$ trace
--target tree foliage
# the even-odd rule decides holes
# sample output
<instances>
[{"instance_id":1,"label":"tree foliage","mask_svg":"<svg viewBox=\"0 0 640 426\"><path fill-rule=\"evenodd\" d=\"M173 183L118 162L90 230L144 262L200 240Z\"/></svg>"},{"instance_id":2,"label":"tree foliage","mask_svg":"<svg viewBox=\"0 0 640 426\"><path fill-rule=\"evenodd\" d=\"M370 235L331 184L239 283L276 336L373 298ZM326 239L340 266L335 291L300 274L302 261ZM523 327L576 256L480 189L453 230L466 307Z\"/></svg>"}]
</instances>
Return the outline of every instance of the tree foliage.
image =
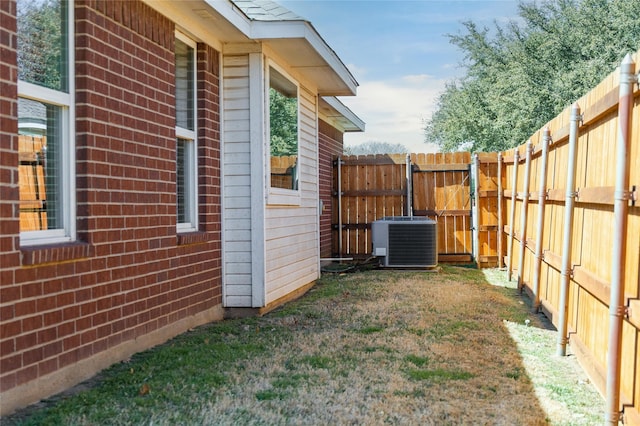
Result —
<instances>
[{"instance_id":1,"label":"tree foliage","mask_svg":"<svg viewBox=\"0 0 640 426\"><path fill-rule=\"evenodd\" d=\"M397 154L408 153L409 151L403 144L394 144L386 142L369 141L361 144L344 148L344 155L356 155L379 154Z\"/></svg>"},{"instance_id":2,"label":"tree foliage","mask_svg":"<svg viewBox=\"0 0 640 426\"><path fill-rule=\"evenodd\" d=\"M297 98L288 97L274 89L270 87L270 123L271 145L271 156L280 156L297 155L298 147L298 123Z\"/></svg>"},{"instance_id":3,"label":"tree foliage","mask_svg":"<svg viewBox=\"0 0 640 426\"><path fill-rule=\"evenodd\" d=\"M60 0L19 0L18 5L18 57L19 79L57 90L65 90L65 82L60 79L67 64L63 60L63 54L66 48L63 44L64 19L63 6Z\"/></svg>"},{"instance_id":4,"label":"tree foliage","mask_svg":"<svg viewBox=\"0 0 640 426\"><path fill-rule=\"evenodd\" d=\"M519 4L519 18L502 25L494 23L495 29L481 28L469 21L463 23L465 29L462 34L449 35L450 41L464 53L465 76L456 81L450 82L440 96L433 116L425 124L425 142L436 143L444 151L453 151L465 147L475 151L496 151L519 145L538 129L589 90L615 69L626 53L636 51L640 45L640 2L625 0L545 0Z\"/></svg>"}]
</instances>

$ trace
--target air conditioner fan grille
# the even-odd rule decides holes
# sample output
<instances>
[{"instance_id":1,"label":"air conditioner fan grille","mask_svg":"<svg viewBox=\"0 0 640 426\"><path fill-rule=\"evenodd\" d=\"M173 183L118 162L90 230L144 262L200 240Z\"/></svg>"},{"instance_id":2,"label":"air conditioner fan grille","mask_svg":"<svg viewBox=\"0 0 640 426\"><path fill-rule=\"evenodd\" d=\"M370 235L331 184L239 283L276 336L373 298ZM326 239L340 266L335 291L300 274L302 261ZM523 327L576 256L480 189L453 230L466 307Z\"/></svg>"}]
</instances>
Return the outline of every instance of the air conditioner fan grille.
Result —
<instances>
[{"instance_id":1,"label":"air conditioner fan grille","mask_svg":"<svg viewBox=\"0 0 640 426\"><path fill-rule=\"evenodd\" d=\"M389 224L388 231L389 258L387 263L391 266L437 265L436 230L436 224L419 224L415 223L410 226L406 226L401 224Z\"/></svg>"}]
</instances>

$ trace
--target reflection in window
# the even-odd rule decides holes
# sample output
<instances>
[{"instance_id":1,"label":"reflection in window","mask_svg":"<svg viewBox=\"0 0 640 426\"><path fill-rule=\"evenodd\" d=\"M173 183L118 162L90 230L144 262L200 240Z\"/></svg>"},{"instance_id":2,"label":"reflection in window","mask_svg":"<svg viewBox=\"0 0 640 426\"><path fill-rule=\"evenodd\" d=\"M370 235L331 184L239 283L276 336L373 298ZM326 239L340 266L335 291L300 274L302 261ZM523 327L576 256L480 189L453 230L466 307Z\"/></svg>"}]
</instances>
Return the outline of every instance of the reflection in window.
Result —
<instances>
[{"instance_id":1,"label":"reflection in window","mask_svg":"<svg viewBox=\"0 0 640 426\"><path fill-rule=\"evenodd\" d=\"M194 55L194 48L185 43L179 39L175 39L176 76L176 126L194 131L194 69L195 64Z\"/></svg>"},{"instance_id":2,"label":"reflection in window","mask_svg":"<svg viewBox=\"0 0 640 426\"><path fill-rule=\"evenodd\" d=\"M19 129L19 182L20 204L20 231L34 231L52 229L60 228L61 206L60 198L61 176L61 164L59 154L61 122L61 108L35 101L20 98L18 111Z\"/></svg>"},{"instance_id":3,"label":"reflection in window","mask_svg":"<svg viewBox=\"0 0 640 426\"><path fill-rule=\"evenodd\" d=\"M18 31L18 76L20 80L35 84L59 91L68 92L68 53L67 16L67 2L59 0L18 0L17 5Z\"/></svg>"},{"instance_id":4,"label":"reflection in window","mask_svg":"<svg viewBox=\"0 0 640 426\"><path fill-rule=\"evenodd\" d=\"M67 0L18 0L17 5L18 45L18 76L19 184L21 245L27 245L62 242L73 240L75 236L75 160L73 114L73 68L69 67L72 35L70 26L72 11Z\"/></svg>"},{"instance_id":5,"label":"reflection in window","mask_svg":"<svg viewBox=\"0 0 640 426\"><path fill-rule=\"evenodd\" d=\"M271 66L270 70L269 103L269 114L271 169L271 187L290 189L297 189L298 181L297 167L298 163L298 87Z\"/></svg>"},{"instance_id":6,"label":"reflection in window","mask_svg":"<svg viewBox=\"0 0 640 426\"><path fill-rule=\"evenodd\" d=\"M177 219L178 223L183 223L188 222L188 216L186 212L190 210L189 201L188 193L189 195L188 179L184 179L188 176L189 163L185 160L185 156L188 156L188 152L185 152L191 142L183 139L178 139L177 143Z\"/></svg>"},{"instance_id":7,"label":"reflection in window","mask_svg":"<svg viewBox=\"0 0 640 426\"><path fill-rule=\"evenodd\" d=\"M195 126L196 114L195 43L176 32L175 47L175 87L177 150L176 154L177 220L177 232L187 232L197 230L197 150Z\"/></svg>"}]
</instances>

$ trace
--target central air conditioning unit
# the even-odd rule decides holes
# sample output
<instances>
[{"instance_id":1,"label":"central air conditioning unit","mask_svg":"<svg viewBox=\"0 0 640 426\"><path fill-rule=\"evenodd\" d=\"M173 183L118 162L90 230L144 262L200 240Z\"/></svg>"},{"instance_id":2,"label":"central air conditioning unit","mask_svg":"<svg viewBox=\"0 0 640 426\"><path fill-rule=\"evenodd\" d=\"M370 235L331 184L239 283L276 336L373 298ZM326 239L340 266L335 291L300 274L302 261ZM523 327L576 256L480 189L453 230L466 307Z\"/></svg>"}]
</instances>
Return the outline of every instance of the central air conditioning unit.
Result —
<instances>
[{"instance_id":1,"label":"central air conditioning unit","mask_svg":"<svg viewBox=\"0 0 640 426\"><path fill-rule=\"evenodd\" d=\"M437 222L425 217L403 217L386 217L372 222L372 235L373 255L379 258L381 266L386 267L432 268L437 266Z\"/></svg>"}]
</instances>

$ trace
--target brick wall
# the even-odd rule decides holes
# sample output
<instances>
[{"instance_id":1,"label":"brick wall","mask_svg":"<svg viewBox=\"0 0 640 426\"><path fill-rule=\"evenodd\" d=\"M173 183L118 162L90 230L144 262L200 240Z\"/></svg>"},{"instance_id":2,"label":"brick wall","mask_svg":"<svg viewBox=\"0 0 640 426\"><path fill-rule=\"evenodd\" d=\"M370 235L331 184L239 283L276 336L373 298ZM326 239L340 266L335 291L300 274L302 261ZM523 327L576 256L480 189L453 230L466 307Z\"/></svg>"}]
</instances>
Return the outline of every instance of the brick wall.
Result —
<instances>
[{"instance_id":1,"label":"brick wall","mask_svg":"<svg viewBox=\"0 0 640 426\"><path fill-rule=\"evenodd\" d=\"M15 0L0 1L0 357L0 390L9 386L15 386L15 377L4 377L4 372L17 368L21 363L21 357L15 356L16 338L5 339L4 336L17 335L21 330L21 324L15 322L15 310L13 305L21 297L21 288L13 284L16 276L16 269L20 263L18 205L19 196L18 181L17 64L17 39L16 4Z\"/></svg>"},{"instance_id":2,"label":"brick wall","mask_svg":"<svg viewBox=\"0 0 640 426\"><path fill-rule=\"evenodd\" d=\"M320 216L320 254L321 258L328 258L333 256L332 249L332 228L333 190L333 160L343 153L343 133L333 127L329 124L322 120L319 120L319 174L320 198L323 204L324 208Z\"/></svg>"},{"instance_id":3,"label":"brick wall","mask_svg":"<svg viewBox=\"0 0 640 426\"><path fill-rule=\"evenodd\" d=\"M2 313L0 371L3 413L91 376L101 368L146 347L156 344L190 327L222 316L221 298L219 53L207 45L198 44L198 81L199 233L176 235L176 159L174 95L174 23L139 1L76 1L76 105L77 243L51 247L40 247L18 250L17 184L17 147L15 41L15 2L0 1L2 17L1 41L12 40L11 46L2 46L2 133L4 151L5 139L10 141L8 152L2 152L1 168L2 186L0 247L2 251L0 307Z\"/></svg>"},{"instance_id":4,"label":"brick wall","mask_svg":"<svg viewBox=\"0 0 640 426\"><path fill-rule=\"evenodd\" d=\"M16 4L15 0L0 1L0 153L0 251L2 255L0 259L0 283L13 282L13 269L19 261L18 243L19 223L18 218L15 213L18 207L18 179L17 94L17 39ZM0 319L3 323L7 315L7 309L3 308L1 312ZM0 301L4 300L1 296L10 297L8 293L1 292Z\"/></svg>"}]
</instances>

